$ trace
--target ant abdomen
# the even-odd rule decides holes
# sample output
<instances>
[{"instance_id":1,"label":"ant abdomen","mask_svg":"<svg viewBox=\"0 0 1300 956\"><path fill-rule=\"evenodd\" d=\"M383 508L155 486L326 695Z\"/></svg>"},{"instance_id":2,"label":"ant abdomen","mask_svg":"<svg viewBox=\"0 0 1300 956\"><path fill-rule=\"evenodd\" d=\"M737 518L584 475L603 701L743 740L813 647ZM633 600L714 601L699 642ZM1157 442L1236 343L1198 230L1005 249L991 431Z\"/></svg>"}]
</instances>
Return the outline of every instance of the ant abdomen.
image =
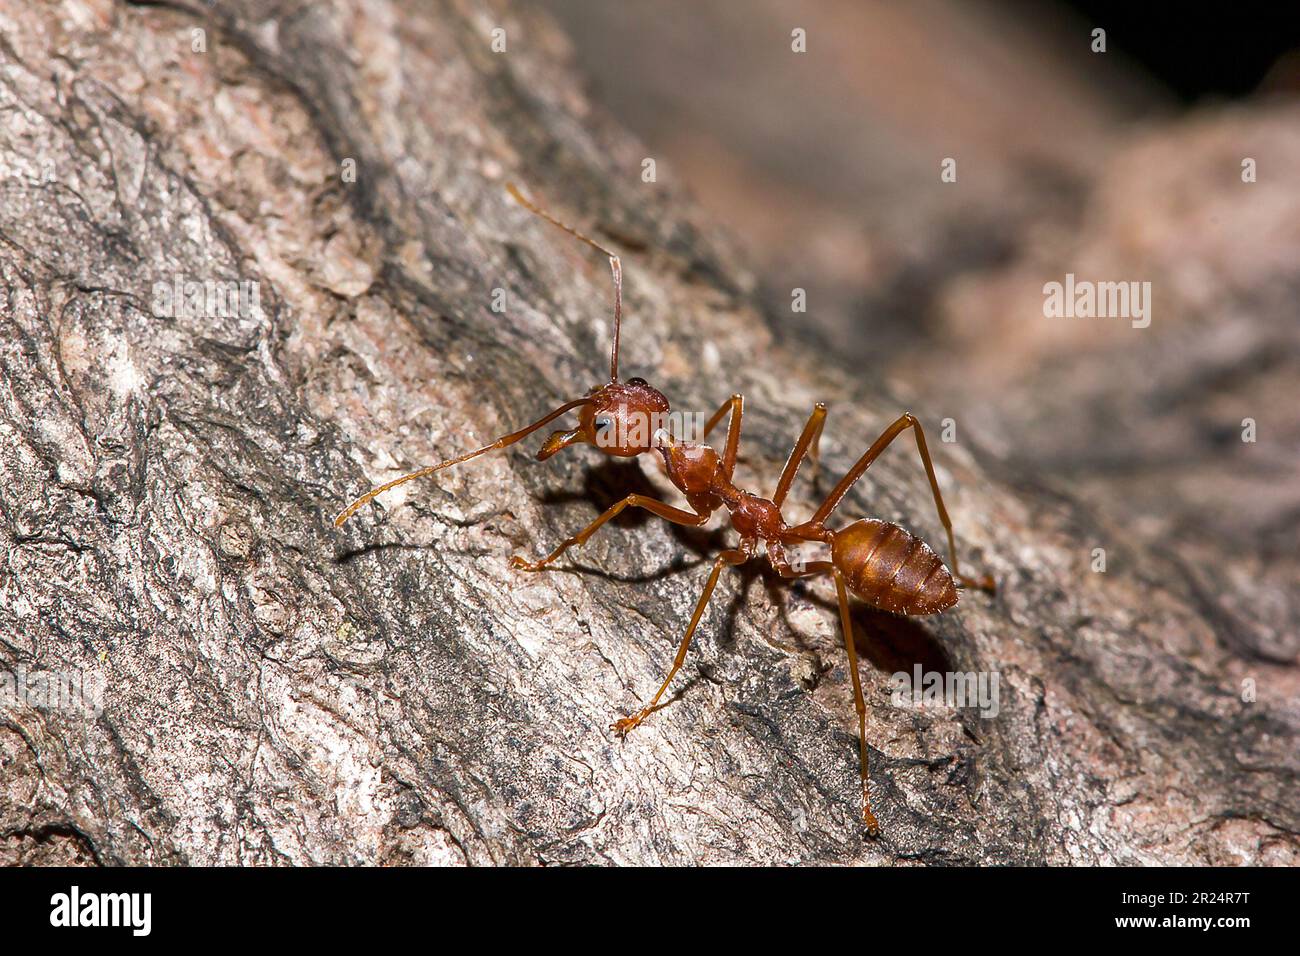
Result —
<instances>
[{"instance_id":1,"label":"ant abdomen","mask_svg":"<svg viewBox=\"0 0 1300 956\"><path fill-rule=\"evenodd\" d=\"M921 616L940 612L957 604L958 596L953 577L942 561L926 543L895 524L875 519L863 519L834 532L832 539L832 562L843 573L847 587L865 603L883 610L911 616Z\"/></svg>"}]
</instances>

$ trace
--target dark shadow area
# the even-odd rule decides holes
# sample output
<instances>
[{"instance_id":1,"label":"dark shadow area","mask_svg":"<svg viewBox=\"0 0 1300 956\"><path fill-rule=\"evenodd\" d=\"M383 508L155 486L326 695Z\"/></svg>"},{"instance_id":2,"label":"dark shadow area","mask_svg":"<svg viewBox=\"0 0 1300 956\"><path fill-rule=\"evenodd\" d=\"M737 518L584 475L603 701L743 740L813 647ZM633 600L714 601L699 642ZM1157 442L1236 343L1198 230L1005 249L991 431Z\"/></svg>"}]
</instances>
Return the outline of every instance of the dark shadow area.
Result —
<instances>
[{"instance_id":1,"label":"dark shadow area","mask_svg":"<svg viewBox=\"0 0 1300 956\"><path fill-rule=\"evenodd\" d=\"M593 510L589 522L630 494L638 494L666 501L674 506L689 510L684 501L666 495L650 481L635 462L605 459L584 469L582 487L576 490L553 490L542 493L538 500L545 504L587 502ZM700 560L689 562L672 561L668 569L678 570L710 560L736 540L729 526L710 530L673 524L640 508L627 508L604 527L632 530L644 527L654 522L664 525L685 548ZM670 572L665 570L646 577L624 578L608 575L614 580L652 580ZM573 534L581 530L579 525L566 533Z\"/></svg>"},{"instance_id":2,"label":"dark shadow area","mask_svg":"<svg viewBox=\"0 0 1300 956\"><path fill-rule=\"evenodd\" d=\"M1175 5L1134 3L1129 0L1067 0L1066 4L1088 24L1106 29L1109 43L1139 64L1189 105L1207 97L1243 97L1260 90L1295 90L1300 76L1300 63L1286 55L1300 44L1300 25L1294 5L1270 0L1239 0L1229 7L1221 3L1186 2Z\"/></svg>"},{"instance_id":3,"label":"dark shadow area","mask_svg":"<svg viewBox=\"0 0 1300 956\"><path fill-rule=\"evenodd\" d=\"M420 552L429 550L434 546L427 544L421 544L402 541L374 541L361 546L344 550L340 548L336 549L334 556L334 561L339 564L346 565L362 557L370 555L391 552Z\"/></svg>"},{"instance_id":4,"label":"dark shadow area","mask_svg":"<svg viewBox=\"0 0 1300 956\"><path fill-rule=\"evenodd\" d=\"M856 603L850 606L857 652L880 671L890 674L901 671L911 672L915 665L920 665L923 671L949 672L954 668L945 648L927 627L923 619L902 617Z\"/></svg>"}]
</instances>

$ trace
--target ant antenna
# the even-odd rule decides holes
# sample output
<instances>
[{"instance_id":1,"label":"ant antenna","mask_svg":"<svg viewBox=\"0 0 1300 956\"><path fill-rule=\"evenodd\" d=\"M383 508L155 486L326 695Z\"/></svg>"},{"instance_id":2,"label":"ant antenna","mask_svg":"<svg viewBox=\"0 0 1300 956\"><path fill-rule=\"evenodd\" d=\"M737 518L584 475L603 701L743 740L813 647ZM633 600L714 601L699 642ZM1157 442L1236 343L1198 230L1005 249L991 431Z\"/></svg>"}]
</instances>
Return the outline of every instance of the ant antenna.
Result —
<instances>
[{"instance_id":1,"label":"ant antenna","mask_svg":"<svg viewBox=\"0 0 1300 956\"><path fill-rule=\"evenodd\" d=\"M616 382L618 378L618 368L621 326L622 294L622 279L621 262L618 256L582 233L558 220L525 197L512 182L506 182L506 189L517 202L535 214L598 251L608 256L613 277L614 297L614 314L613 337L610 364L610 382Z\"/></svg>"}]
</instances>

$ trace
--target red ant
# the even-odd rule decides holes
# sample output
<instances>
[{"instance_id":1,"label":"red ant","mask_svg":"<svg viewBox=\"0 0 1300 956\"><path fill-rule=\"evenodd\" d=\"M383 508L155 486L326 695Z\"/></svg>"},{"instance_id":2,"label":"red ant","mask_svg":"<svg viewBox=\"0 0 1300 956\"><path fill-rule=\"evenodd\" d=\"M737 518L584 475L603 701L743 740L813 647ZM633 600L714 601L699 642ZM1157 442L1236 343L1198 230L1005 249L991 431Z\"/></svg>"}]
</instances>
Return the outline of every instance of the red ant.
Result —
<instances>
[{"instance_id":1,"label":"red ant","mask_svg":"<svg viewBox=\"0 0 1300 956\"><path fill-rule=\"evenodd\" d=\"M724 566L741 564L757 556L760 542L772 568L784 579L826 575L834 577L858 720L863 819L871 836L879 832L879 823L870 808L864 702L849 610L849 592L868 605L901 615L920 616L942 612L958 603L957 584L993 592L992 578L970 579L959 574L952 525L943 501L922 428L910 412L902 415L884 431L830 493L807 522L787 525L781 508L805 457L816 454L827 412L825 404L817 403L796 443L770 499L751 494L733 485L743 413L743 395L735 394L705 423L702 438L729 415L727 438L722 454L702 442L679 440L662 428L651 430L645 424L664 421L670 406L665 396L640 377L619 382L618 369L622 305L622 277L620 257L538 208L509 183L507 189L522 206L609 257L614 287L614 315L609 382L592 388L586 397L566 402L531 424L472 451L387 482L356 499L334 520L339 527L367 502L391 488L513 444L570 411L578 409L578 427L551 433L535 456L542 461L570 445L588 443L607 455L624 458L659 451L669 480L686 498L690 511L636 493L623 498L541 560L511 559L515 569L542 571L572 546L584 544L601 526L629 507L641 508L677 525L702 527L716 510L725 509L740 539L738 547L724 550L716 559L667 677L646 707L610 726L622 738L653 712L680 668ZM912 428L952 557L952 573L928 545L896 524L876 519L862 519L834 531L824 525L850 489L887 446L906 429ZM787 559L786 546L811 542L829 544L831 560L794 564Z\"/></svg>"}]
</instances>

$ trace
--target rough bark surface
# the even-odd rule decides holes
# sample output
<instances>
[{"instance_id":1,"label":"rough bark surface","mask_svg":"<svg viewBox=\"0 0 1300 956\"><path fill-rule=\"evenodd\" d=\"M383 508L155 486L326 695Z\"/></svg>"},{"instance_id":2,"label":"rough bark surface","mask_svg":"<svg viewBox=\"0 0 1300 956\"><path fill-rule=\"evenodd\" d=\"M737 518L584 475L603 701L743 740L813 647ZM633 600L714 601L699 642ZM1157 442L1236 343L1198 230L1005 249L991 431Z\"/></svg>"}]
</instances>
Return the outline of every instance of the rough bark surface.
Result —
<instances>
[{"instance_id":1,"label":"rough bark surface","mask_svg":"<svg viewBox=\"0 0 1300 956\"><path fill-rule=\"evenodd\" d=\"M548 548L626 492L664 488L654 470L571 453L538 465L523 446L387 496L339 533L330 522L346 499L374 483L490 439L603 380L609 294L606 267L514 206L501 186L514 178L627 253L626 374L646 374L684 410L710 411L735 389L748 395L741 482L768 491L813 401L832 404L822 460L834 476L902 409L892 396L772 331L741 263L671 188L640 182L641 148L584 99L563 38L546 19L509 7L352 0L149 5L73 0L0 6L0 366L0 549L0 671L80 672L105 684L100 716L21 706L0 710L0 861L106 863L1296 863L1300 850L1295 592L1268 575L1212 574L1214 554L1182 575L1151 540L1125 536L1066 488L1031 481L979 450L977 430L959 417L957 444L932 439L964 561L999 578L998 597L967 594L953 612L916 622L857 612L881 839L864 840L857 813L855 722L831 591L819 585L787 589L756 569L725 579L669 704L622 743L606 728L650 696L668 667L722 532L688 534L636 517L603 531L560 572L521 577L508 557ZM937 545L943 539L913 447L905 439L871 470L843 511L895 519ZM891 706L888 675L919 663L929 670L998 671L1001 713ZM157 315L155 285L177 279L259 281L260 308L233 317ZM1088 569L1099 536L1109 544L1107 573ZM814 499L806 477L793 497L802 514ZM509 52L492 53L490 30L505 27ZM491 310L496 288L507 290L506 315Z\"/></svg>"}]
</instances>

